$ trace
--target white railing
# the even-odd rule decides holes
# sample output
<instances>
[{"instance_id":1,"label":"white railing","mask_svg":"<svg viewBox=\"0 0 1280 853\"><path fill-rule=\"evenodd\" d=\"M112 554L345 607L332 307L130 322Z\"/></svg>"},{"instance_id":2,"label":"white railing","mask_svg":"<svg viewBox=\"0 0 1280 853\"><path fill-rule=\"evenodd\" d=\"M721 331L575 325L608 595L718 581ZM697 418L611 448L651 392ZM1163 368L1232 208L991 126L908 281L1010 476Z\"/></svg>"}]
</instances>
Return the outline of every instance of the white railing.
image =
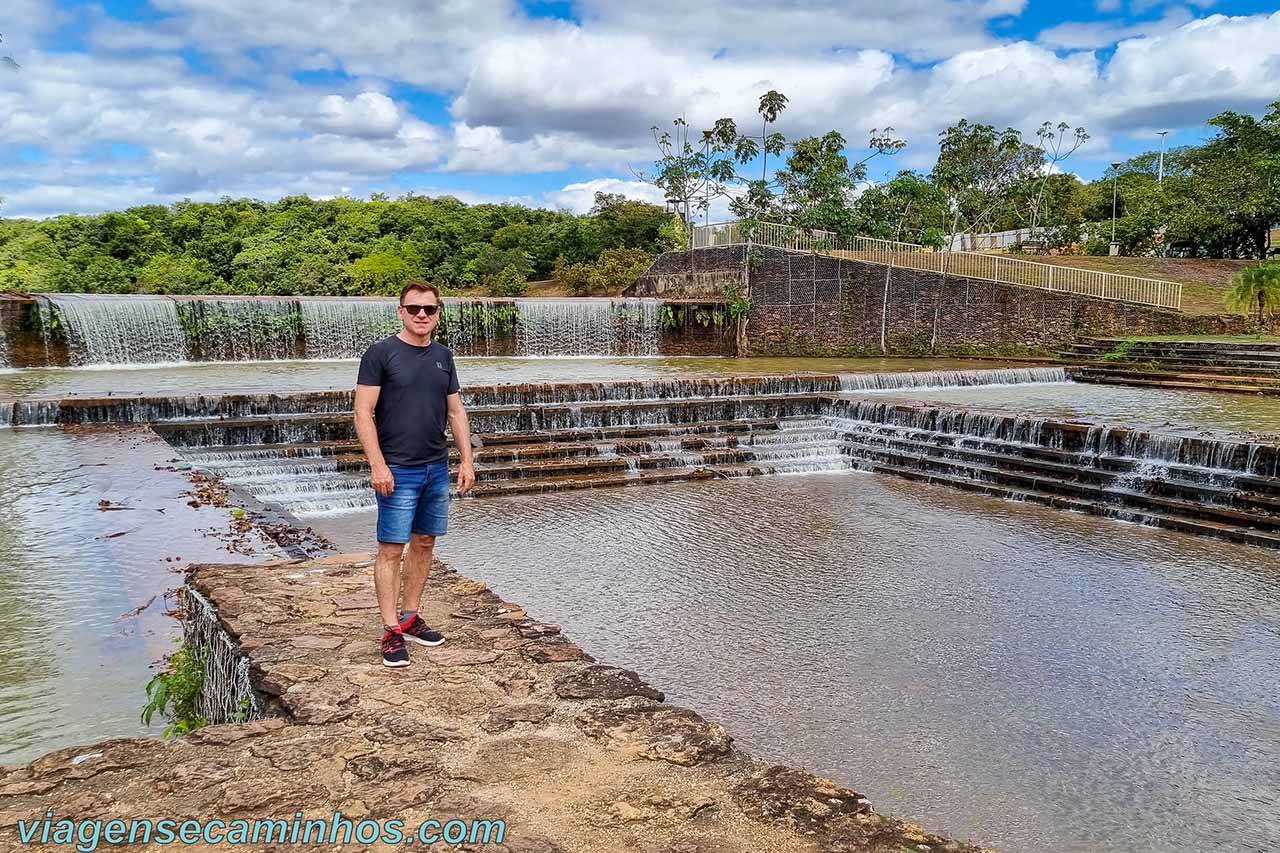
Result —
<instances>
[{"instance_id":1,"label":"white railing","mask_svg":"<svg viewBox=\"0 0 1280 853\"><path fill-rule=\"evenodd\" d=\"M810 251L833 256L905 268L987 280L1014 285L1083 295L1129 303L1180 309L1182 285L1178 283L972 252L937 251L920 245L865 237L842 238L832 232L800 229L775 223L755 223L749 236L742 223L734 221L694 227L692 234L692 249L748 244L798 251Z\"/></svg>"}]
</instances>

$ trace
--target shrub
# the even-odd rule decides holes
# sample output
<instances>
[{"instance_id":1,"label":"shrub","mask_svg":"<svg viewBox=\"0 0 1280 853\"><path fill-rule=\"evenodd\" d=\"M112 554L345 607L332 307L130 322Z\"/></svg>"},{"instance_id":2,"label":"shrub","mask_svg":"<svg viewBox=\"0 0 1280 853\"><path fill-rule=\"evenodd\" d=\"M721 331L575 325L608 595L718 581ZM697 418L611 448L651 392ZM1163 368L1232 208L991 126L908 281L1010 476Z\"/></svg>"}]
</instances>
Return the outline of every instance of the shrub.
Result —
<instances>
[{"instance_id":1,"label":"shrub","mask_svg":"<svg viewBox=\"0 0 1280 853\"><path fill-rule=\"evenodd\" d=\"M521 296L527 291L527 277L513 265L509 264L489 280L490 292L492 296L501 297L516 297Z\"/></svg>"},{"instance_id":2,"label":"shrub","mask_svg":"<svg viewBox=\"0 0 1280 853\"><path fill-rule=\"evenodd\" d=\"M618 293L634 282L652 263L652 256L643 250L624 248L606 250L595 263L567 264L562 257L557 260L553 277L573 295L608 294Z\"/></svg>"},{"instance_id":3,"label":"shrub","mask_svg":"<svg viewBox=\"0 0 1280 853\"><path fill-rule=\"evenodd\" d=\"M141 720L144 725L150 725L153 716L157 711L170 722L161 735L165 739L181 736L209 724L209 720L197 713L196 704L204 683L206 651L203 647L184 644L168 658L166 670L154 676L146 686L148 700L142 709Z\"/></svg>"}]
</instances>

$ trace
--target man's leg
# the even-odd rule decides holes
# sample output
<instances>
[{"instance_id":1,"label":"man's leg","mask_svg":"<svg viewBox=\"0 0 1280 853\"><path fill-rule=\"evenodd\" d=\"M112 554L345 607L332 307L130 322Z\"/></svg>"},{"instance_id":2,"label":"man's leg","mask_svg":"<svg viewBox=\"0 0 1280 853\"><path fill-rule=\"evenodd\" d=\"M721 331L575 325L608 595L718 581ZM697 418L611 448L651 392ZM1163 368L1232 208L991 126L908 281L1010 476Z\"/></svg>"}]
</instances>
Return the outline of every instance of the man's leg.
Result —
<instances>
[{"instance_id":1,"label":"man's leg","mask_svg":"<svg viewBox=\"0 0 1280 853\"><path fill-rule=\"evenodd\" d=\"M379 543L374 572L375 591L383 626L395 626L400 623L396 605L399 593L401 572L401 556L405 549L405 545L398 543Z\"/></svg>"},{"instance_id":2,"label":"man's leg","mask_svg":"<svg viewBox=\"0 0 1280 853\"><path fill-rule=\"evenodd\" d=\"M400 615L400 625L405 639L427 646L436 646L446 641L442 634L433 630L417 615L426 582L430 574L434 546L437 536L447 533L448 500L448 463L442 462L429 467L422 492L419 498L404 568L404 609Z\"/></svg>"},{"instance_id":3,"label":"man's leg","mask_svg":"<svg viewBox=\"0 0 1280 853\"><path fill-rule=\"evenodd\" d=\"M378 509L377 538L379 543L374 572L375 593L384 628L381 644L384 665L392 667L408 666L409 662L397 609L401 576L401 560L405 545L409 541L414 516L424 480L425 470L392 466L395 482L391 496L377 496Z\"/></svg>"},{"instance_id":4,"label":"man's leg","mask_svg":"<svg viewBox=\"0 0 1280 853\"><path fill-rule=\"evenodd\" d=\"M407 613L418 613L423 591L430 574L436 536L432 535L413 533L404 560L404 604L403 611Z\"/></svg>"}]
</instances>

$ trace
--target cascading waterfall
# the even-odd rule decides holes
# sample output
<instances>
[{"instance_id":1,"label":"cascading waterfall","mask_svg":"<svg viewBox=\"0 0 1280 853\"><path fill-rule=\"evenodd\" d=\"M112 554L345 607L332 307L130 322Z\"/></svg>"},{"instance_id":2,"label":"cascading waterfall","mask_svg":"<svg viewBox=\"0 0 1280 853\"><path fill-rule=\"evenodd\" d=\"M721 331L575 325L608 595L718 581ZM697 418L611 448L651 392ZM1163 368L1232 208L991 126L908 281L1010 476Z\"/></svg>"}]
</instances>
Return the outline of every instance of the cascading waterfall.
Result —
<instances>
[{"instance_id":1,"label":"cascading waterfall","mask_svg":"<svg viewBox=\"0 0 1280 853\"><path fill-rule=\"evenodd\" d=\"M889 373L845 374L840 375L841 392L847 392L904 389L909 388L940 388L1066 382L1070 379L1062 367L1042 367L1038 368L1011 368L983 370L929 371Z\"/></svg>"},{"instance_id":2,"label":"cascading waterfall","mask_svg":"<svg viewBox=\"0 0 1280 853\"><path fill-rule=\"evenodd\" d=\"M400 327L392 298L307 298L118 296L94 294L42 294L40 308L47 359L55 335L66 334L71 365L120 365L171 362L358 358L375 341L397 332ZM439 338L461 356L613 357L658 355L661 334L658 299L479 299L445 298ZM0 340L0 364L7 358L4 342Z\"/></svg>"},{"instance_id":3,"label":"cascading waterfall","mask_svg":"<svg viewBox=\"0 0 1280 853\"><path fill-rule=\"evenodd\" d=\"M201 361L276 360L299 357L301 324L298 301L294 299L232 298L206 299L176 299L178 317L188 338L193 357Z\"/></svg>"},{"instance_id":4,"label":"cascading waterfall","mask_svg":"<svg viewBox=\"0 0 1280 853\"><path fill-rule=\"evenodd\" d=\"M488 299L450 298L445 300L441 324L444 340L456 355L466 357L489 356L510 353L510 340L517 318L517 309L508 301L497 301Z\"/></svg>"},{"instance_id":5,"label":"cascading waterfall","mask_svg":"<svg viewBox=\"0 0 1280 853\"><path fill-rule=\"evenodd\" d=\"M372 343L396 333L401 327L393 300L383 299L312 298L299 300L306 357L314 359L334 359L359 358Z\"/></svg>"},{"instance_id":6,"label":"cascading waterfall","mask_svg":"<svg viewBox=\"0 0 1280 853\"><path fill-rule=\"evenodd\" d=\"M1273 477L1280 473L1280 452L1273 446L1222 438L1194 437L1093 424L1050 424L1045 419L974 410L863 400L843 400L833 406L831 423L853 434L884 434L904 430L1065 451L1074 455L1077 464L1096 467L1113 460L1128 460L1155 476L1162 476L1170 465L1198 469L1224 483L1236 475Z\"/></svg>"},{"instance_id":7,"label":"cascading waterfall","mask_svg":"<svg viewBox=\"0 0 1280 853\"><path fill-rule=\"evenodd\" d=\"M71 361L75 366L140 364L187 361L190 357L187 337L181 325L176 302L166 297L82 295L76 294L49 294L38 297L49 302L59 318L68 341ZM53 325L51 314L46 330Z\"/></svg>"},{"instance_id":8,"label":"cascading waterfall","mask_svg":"<svg viewBox=\"0 0 1280 853\"><path fill-rule=\"evenodd\" d=\"M516 354L522 356L654 356L658 354L660 327L658 315L659 301L650 299L558 299L552 300L520 299L515 302L518 315L516 327Z\"/></svg>"}]
</instances>

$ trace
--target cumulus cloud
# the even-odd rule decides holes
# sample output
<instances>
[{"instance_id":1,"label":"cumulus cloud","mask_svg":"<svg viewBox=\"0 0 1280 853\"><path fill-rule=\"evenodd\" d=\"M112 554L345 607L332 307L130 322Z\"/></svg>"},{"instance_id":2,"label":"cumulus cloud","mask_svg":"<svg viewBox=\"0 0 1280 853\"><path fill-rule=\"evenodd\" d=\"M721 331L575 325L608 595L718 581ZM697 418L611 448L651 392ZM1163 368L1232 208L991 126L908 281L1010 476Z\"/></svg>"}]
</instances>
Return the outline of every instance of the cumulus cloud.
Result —
<instances>
[{"instance_id":1,"label":"cumulus cloud","mask_svg":"<svg viewBox=\"0 0 1280 853\"><path fill-rule=\"evenodd\" d=\"M402 124L402 112L390 97L376 92L363 92L351 98L335 94L325 96L321 99L313 125L320 130L347 136L375 138L384 138L396 135Z\"/></svg>"},{"instance_id":2,"label":"cumulus cloud","mask_svg":"<svg viewBox=\"0 0 1280 853\"><path fill-rule=\"evenodd\" d=\"M571 183L559 190L549 192L544 195L548 206L581 214L589 211L593 205L596 193L620 194L630 199L657 204L664 204L664 192L653 185L636 180L628 180L613 178L601 178L582 182Z\"/></svg>"},{"instance_id":3,"label":"cumulus cloud","mask_svg":"<svg viewBox=\"0 0 1280 853\"><path fill-rule=\"evenodd\" d=\"M753 128L757 97L773 87L792 99L777 128L792 138L837 128L856 148L869 128L891 125L910 143L901 157L877 168L928 167L936 153L936 133L961 117L1033 131L1044 119L1085 125L1094 136L1080 157L1109 158L1128 134L1193 127L1223 108L1255 110L1280 96L1280 14L1194 17L1177 3L1148 23L1063 23L1045 30L1034 41L999 38L1000 23L1021 14L1024 0L819 0L801 5L781 0L712 0L691 6L673 1L578 0L575 22L530 17L515 0L438 3L387 0L375 9L352 0L316 7L301 0L153 0L159 19L128 22L95 7L80 7L88 52L49 50L48 40L68 15L50 0L11 0L4 45L20 56L23 72L0 76L0 139L45 153L44 164L12 157L0 161L8 214L50 212L60 203L84 208L212 194L345 193L452 181L441 173L509 175L572 170L613 176L570 184L529 202L582 210L603 182L654 197L625 176L655 159L649 128L683 115L696 132L727 114ZM445 101L449 115L421 113L414 91ZM130 156L104 155L123 143Z\"/></svg>"}]
</instances>

